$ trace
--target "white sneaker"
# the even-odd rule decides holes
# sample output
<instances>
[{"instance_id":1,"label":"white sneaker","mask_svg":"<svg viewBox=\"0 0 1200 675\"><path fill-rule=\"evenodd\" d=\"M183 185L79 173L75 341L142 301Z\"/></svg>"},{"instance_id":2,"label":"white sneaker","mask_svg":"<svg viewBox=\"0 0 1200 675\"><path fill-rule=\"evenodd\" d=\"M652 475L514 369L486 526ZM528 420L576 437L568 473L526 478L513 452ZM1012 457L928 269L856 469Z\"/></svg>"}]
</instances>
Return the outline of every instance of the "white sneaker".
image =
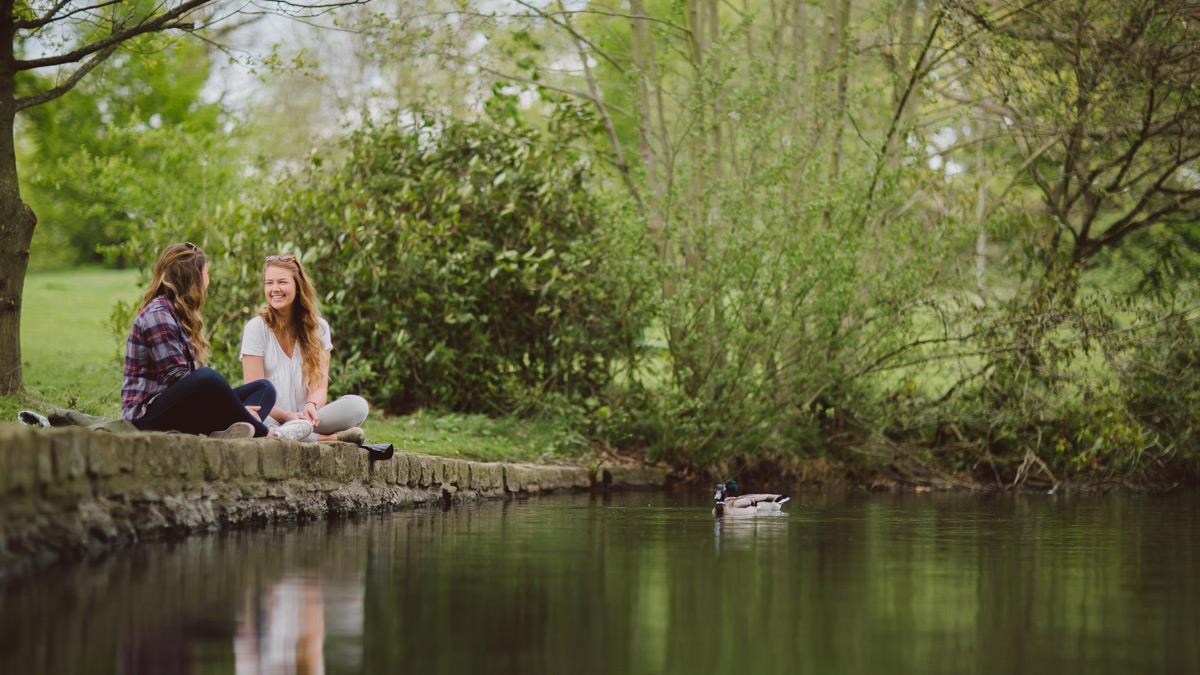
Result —
<instances>
[{"instance_id":1,"label":"white sneaker","mask_svg":"<svg viewBox=\"0 0 1200 675\"><path fill-rule=\"evenodd\" d=\"M296 419L284 423L276 428L276 436L281 439L286 440L301 441L305 439L312 433L313 429L312 423L306 420Z\"/></svg>"},{"instance_id":2,"label":"white sneaker","mask_svg":"<svg viewBox=\"0 0 1200 675\"><path fill-rule=\"evenodd\" d=\"M17 419L21 423L28 426L34 426L44 428L49 428L51 424L47 417L35 412L26 410L23 410L18 413Z\"/></svg>"}]
</instances>

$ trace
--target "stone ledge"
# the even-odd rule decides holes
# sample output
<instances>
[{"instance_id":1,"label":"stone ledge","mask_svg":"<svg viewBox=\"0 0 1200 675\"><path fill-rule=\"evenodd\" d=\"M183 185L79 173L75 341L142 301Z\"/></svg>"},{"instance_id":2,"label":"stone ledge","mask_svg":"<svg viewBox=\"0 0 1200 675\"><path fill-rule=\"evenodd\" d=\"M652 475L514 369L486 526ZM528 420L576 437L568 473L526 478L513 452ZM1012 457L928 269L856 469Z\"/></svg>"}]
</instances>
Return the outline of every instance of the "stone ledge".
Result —
<instances>
[{"instance_id":1,"label":"stone ledge","mask_svg":"<svg viewBox=\"0 0 1200 675\"><path fill-rule=\"evenodd\" d=\"M44 429L0 425L0 577L61 559L77 558L157 536L275 521L298 520L391 510L408 506L573 490L663 486L667 473L661 468L602 465L594 469L575 466L475 462L397 451L391 460L371 462L363 450L348 444L254 440L222 441L187 435L155 433L117 434L72 427Z\"/></svg>"}]
</instances>

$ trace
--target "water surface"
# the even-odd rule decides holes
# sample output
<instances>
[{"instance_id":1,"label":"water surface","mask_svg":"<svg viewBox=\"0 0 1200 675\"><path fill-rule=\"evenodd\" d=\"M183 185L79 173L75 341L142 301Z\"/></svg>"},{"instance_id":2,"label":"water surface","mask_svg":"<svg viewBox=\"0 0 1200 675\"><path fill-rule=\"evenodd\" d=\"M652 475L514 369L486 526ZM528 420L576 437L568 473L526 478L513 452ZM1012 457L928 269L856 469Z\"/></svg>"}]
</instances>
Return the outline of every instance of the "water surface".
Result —
<instances>
[{"instance_id":1,"label":"water surface","mask_svg":"<svg viewBox=\"0 0 1200 675\"><path fill-rule=\"evenodd\" d=\"M633 494L606 497L585 495L421 509L359 519L200 536L169 544L149 544L90 563L58 567L0 586L0 673L732 673L1200 673L1200 495L1063 497L1041 496L799 494L783 517L712 519L706 495Z\"/></svg>"}]
</instances>

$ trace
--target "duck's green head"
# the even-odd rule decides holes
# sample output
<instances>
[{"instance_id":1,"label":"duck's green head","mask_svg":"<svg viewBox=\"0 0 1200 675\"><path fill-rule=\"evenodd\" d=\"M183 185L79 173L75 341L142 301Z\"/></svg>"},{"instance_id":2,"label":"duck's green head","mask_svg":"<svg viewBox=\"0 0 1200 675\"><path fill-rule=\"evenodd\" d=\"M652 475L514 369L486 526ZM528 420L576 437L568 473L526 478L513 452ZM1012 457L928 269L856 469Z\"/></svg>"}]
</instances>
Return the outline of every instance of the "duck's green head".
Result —
<instances>
[{"instance_id":1,"label":"duck's green head","mask_svg":"<svg viewBox=\"0 0 1200 675\"><path fill-rule=\"evenodd\" d=\"M736 480L730 480L716 485L714 499L719 502L724 500L727 497L739 495L739 486Z\"/></svg>"}]
</instances>

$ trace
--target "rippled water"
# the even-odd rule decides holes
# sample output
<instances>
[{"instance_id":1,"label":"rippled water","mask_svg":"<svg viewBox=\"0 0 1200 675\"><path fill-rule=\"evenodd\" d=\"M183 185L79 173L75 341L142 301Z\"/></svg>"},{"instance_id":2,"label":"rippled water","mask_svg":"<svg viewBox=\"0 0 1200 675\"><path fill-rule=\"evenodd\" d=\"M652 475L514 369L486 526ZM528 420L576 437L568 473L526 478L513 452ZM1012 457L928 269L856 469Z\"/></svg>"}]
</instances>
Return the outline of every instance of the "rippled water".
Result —
<instances>
[{"instance_id":1,"label":"rippled water","mask_svg":"<svg viewBox=\"0 0 1200 675\"><path fill-rule=\"evenodd\" d=\"M1082 673L1200 673L1200 495L1065 497L1037 496L799 494L783 517L713 520L705 496L638 494L546 498L408 511L356 520L195 537L173 544L150 544L89 564L55 568L0 588L0 673L466 673Z\"/></svg>"}]
</instances>

